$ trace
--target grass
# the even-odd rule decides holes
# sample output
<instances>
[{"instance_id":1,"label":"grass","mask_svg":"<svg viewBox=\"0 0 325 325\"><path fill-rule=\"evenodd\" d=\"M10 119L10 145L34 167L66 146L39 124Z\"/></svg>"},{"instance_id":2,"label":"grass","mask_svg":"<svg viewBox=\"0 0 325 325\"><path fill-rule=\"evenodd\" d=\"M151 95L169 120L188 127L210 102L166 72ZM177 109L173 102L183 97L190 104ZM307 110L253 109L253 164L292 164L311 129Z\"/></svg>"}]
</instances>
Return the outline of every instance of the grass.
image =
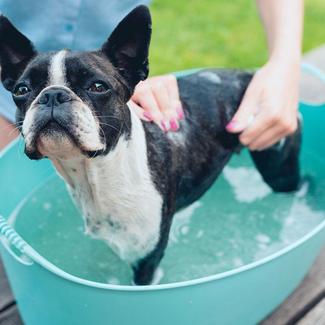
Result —
<instances>
[{"instance_id":1,"label":"grass","mask_svg":"<svg viewBox=\"0 0 325 325\"><path fill-rule=\"evenodd\" d=\"M218 66L223 67L254 67L262 65L267 60L267 50L264 31L260 21L254 1L242 0L177 0L154 0L151 6L153 18L153 33L150 57L151 71L152 75L196 67ZM303 50L307 51L325 42L325 0L306 0L305 11L305 21Z\"/></svg>"}]
</instances>

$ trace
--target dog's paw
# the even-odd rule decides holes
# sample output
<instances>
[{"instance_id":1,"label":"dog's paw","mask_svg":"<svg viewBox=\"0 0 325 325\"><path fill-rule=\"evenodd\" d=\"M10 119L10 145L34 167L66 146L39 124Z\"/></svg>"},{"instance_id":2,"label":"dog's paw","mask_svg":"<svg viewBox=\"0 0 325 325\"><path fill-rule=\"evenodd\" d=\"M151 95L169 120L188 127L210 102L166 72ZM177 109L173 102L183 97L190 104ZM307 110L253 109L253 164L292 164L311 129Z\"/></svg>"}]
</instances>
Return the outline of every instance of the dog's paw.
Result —
<instances>
[{"instance_id":1,"label":"dog's paw","mask_svg":"<svg viewBox=\"0 0 325 325\"><path fill-rule=\"evenodd\" d=\"M160 282L162 279L164 275L164 272L162 268L160 267L158 267L155 272L151 283L149 284L152 285L156 285L160 284Z\"/></svg>"}]
</instances>

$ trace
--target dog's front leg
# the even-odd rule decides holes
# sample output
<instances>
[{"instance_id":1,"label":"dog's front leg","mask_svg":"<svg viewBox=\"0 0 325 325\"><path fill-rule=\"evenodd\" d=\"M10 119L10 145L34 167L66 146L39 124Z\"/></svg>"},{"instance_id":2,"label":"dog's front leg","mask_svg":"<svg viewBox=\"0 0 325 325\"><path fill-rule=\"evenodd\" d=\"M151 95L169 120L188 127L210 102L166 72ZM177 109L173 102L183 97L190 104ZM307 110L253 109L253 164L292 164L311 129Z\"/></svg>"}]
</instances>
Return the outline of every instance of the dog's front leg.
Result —
<instances>
[{"instance_id":1,"label":"dog's front leg","mask_svg":"<svg viewBox=\"0 0 325 325\"><path fill-rule=\"evenodd\" d=\"M169 235L172 219L174 213L170 213L163 218L161 225L160 237L155 249L146 256L138 261L132 266L134 275L133 280L136 285L147 285L151 284L154 278L155 272L160 262L164 255L165 250L168 242Z\"/></svg>"},{"instance_id":2,"label":"dog's front leg","mask_svg":"<svg viewBox=\"0 0 325 325\"><path fill-rule=\"evenodd\" d=\"M155 250L144 258L137 262L137 263L133 268L133 275L134 273L133 280L134 284L139 285L147 285L151 284L154 278L154 275L157 268L164 254L164 250L158 249L160 250L156 249Z\"/></svg>"}]
</instances>

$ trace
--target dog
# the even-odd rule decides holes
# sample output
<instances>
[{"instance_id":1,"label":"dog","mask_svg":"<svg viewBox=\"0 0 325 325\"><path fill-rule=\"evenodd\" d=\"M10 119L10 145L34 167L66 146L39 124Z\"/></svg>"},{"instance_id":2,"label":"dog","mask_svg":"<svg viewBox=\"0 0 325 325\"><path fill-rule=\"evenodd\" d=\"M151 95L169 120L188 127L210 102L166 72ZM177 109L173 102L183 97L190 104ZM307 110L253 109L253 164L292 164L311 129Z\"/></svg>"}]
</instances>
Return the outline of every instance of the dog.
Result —
<instances>
[{"instance_id":1,"label":"dog","mask_svg":"<svg viewBox=\"0 0 325 325\"><path fill-rule=\"evenodd\" d=\"M225 129L238 107L249 83L253 76L253 72L225 69L206 69L178 78L178 86L186 119L180 121L180 131L173 133L165 133L154 124L141 121L127 105L137 83L148 76L148 54L151 35L151 17L147 6L138 6L123 19L100 49L87 52L72 52L66 49L56 52L38 53L29 39L17 30L5 16L0 17L0 53L1 79L4 86L10 92L17 107L16 120L25 142L25 153L31 159L49 158L66 183L73 199L83 216L86 232L93 237L106 241L115 253L132 267L135 285L146 285L151 283L154 273L164 254L174 213L195 201L209 189L233 154L242 148L237 135L229 134ZM296 190L300 182L299 159L301 132L300 126L297 131L269 149L251 152L252 159L267 184L275 191L287 192Z\"/></svg>"}]
</instances>

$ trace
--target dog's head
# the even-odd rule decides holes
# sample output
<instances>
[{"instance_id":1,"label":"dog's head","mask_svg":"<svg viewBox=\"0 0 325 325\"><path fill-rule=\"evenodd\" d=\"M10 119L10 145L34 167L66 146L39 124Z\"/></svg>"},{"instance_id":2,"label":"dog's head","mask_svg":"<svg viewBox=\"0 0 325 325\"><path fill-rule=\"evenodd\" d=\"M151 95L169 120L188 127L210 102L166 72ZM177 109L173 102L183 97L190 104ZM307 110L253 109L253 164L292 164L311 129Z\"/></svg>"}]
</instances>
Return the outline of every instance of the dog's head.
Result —
<instances>
[{"instance_id":1,"label":"dog's head","mask_svg":"<svg viewBox=\"0 0 325 325\"><path fill-rule=\"evenodd\" d=\"M44 156L67 159L80 155L94 156L105 154L111 149L125 130L130 129L130 120L126 104L132 94L136 84L148 76L148 51L151 33L151 20L148 8L144 6L139 6L126 16L119 24L108 39L99 50L87 52L73 52L66 50L48 53L37 53L31 41L16 29L5 16L0 16L0 54L1 76L4 87L10 91L17 106L16 121L25 140L25 152L31 159L39 159Z\"/></svg>"}]
</instances>

